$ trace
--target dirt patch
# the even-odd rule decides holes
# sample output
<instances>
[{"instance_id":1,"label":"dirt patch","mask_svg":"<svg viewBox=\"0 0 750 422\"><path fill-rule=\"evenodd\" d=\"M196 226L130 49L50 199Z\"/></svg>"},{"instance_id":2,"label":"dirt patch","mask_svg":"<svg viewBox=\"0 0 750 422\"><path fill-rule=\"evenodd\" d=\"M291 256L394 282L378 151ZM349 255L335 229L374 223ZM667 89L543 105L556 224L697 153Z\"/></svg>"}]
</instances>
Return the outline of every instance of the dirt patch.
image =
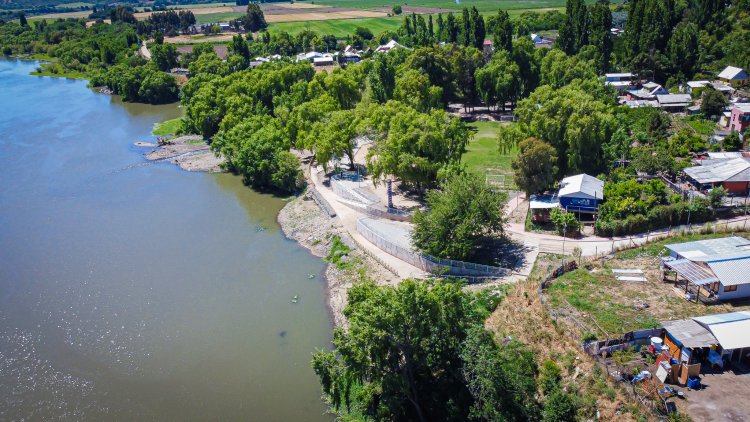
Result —
<instances>
[{"instance_id":1,"label":"dirt patch","mask_svg":"<svg viewBox=\"0 0 750 422\"><path fill-rule=\"evenodd\" d=\"M179 165L183 169L189 171L214 172L219 172L223 171L221 166L225 161L223 157L218 157L210 150L208 145L200 136L194 135L189 135L172 139L163 143L155 150L147 154L146 158L151 161L168 161L173 164Z\"/></svg>"},{"instance_id":2,"label":"dirt patch","mask_svg":"<svg viewBox=\"0 0 750 422\"><path fill-rule=\"evenodd\" d=\"M214 45L213 49L216 55L221 59L226 59L229 53L227 45ZM178 53L183 54L188 54L192 53L193 49L193 45L181 45L176 48Z\"/></svg>"},{"instance_id":3,"label":"dirt patch","mask_svg":"<svg viewBox=\"0 0 750 422\"><path fill-rule=\"evenodd\" d=\"M165 37L164 41L168 43L181 44L190 44L212 42L227 42L232 40L232 38L235 34L231 33L229 34L224 34L207 36L202 34L194 35L180 35L172 37Z\"/></svg>"}]
</instances>

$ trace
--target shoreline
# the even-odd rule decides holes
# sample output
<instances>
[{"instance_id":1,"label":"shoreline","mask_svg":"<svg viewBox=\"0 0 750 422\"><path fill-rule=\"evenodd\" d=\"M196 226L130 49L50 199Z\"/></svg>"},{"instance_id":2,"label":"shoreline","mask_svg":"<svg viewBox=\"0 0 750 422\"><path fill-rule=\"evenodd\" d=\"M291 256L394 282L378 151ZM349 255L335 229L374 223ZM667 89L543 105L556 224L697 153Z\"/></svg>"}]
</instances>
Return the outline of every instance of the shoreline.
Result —
<instances>
[{"instance_id":1,"label":"shoreline","mask_svg":"<svg viewBox=\"0 0 750 422\"><path fill-rule=\"evenodd\" d=\"M400 280L383 266L357 247L337 217L329 217L312 198L308 191L288 202L278 213L277 221L285 236L294 241L314 255L323 259L329 254L334 236L338 236L350 249L343 261L352 265L338 265L327 263L324 270L326 305L334 327L345 327L347 322L343 312L347 302L347 293L350 287L366 278L372 279L378 284L397 284ZM308 184L312 182L307 178Z\"/></svg>"}]
</instances>

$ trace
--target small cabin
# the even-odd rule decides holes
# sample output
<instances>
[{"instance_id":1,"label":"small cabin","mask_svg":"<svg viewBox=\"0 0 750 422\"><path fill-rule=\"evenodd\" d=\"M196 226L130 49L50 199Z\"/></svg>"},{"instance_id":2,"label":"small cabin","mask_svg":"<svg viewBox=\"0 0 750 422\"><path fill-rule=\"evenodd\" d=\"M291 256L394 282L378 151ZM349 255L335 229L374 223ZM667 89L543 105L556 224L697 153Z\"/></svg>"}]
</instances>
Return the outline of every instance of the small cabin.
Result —
<instances>
[{"instance_id":1,"label":"small cabin","mask_svg":"<svg viewBox=\"0 0 750 422\"><path fill-rule=\"evenodd\" d=\"M604 181L598 179L585 173L573 176L567 177L560 182L558 195L560 207L570 212L596 213L601 202L604 198Z\"/></svg>"}]
</instances>

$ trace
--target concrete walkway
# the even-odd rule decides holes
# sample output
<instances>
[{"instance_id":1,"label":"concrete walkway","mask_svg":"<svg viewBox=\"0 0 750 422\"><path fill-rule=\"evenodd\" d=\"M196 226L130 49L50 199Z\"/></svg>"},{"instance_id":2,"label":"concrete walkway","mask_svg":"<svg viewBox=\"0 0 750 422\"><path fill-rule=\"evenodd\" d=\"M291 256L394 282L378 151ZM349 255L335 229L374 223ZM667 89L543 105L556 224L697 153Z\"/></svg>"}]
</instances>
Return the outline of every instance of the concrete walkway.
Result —
<instances>
[{"instance_id":1,"label":"concrete walkway","mask_svg":"<svg viewBox=\"0 0 750 422\"><path fill-rule=\"evenodd\" d=\"M360 235L356 228L356 224L358 219L365 215L340 202L338 196L328 187L323 184L325 175L322 167L314 167L310 169L311 177L317 191L330 205L335 211L343 226L351 237L360 245L366 249L366 253L375 257L385 263L394 270L395 270L400 278L412 278L416 277L423 278L429 275L420 269L397 258L387 253L376 246Z\"/></svg>"}]
</instances>

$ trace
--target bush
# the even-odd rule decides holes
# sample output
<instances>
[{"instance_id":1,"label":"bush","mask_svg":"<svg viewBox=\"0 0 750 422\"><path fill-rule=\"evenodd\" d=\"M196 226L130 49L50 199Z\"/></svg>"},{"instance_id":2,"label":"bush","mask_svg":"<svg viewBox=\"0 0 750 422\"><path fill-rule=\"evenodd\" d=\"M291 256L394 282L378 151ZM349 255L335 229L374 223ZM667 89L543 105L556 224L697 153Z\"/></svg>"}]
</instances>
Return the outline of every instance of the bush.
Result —
<instances>
[{"instance_id":1,"label":"bush","mask_svg":"<svg viewBox=\"0 0 750 422\"><path fill-rule=\"evenodd\" d=\"M553 208L550 214L551 220L560 235L570 235L579 233L581 228L581 223L576 218L574 213L567 212L557 208Z\"/></svg>"}]
</instances>

